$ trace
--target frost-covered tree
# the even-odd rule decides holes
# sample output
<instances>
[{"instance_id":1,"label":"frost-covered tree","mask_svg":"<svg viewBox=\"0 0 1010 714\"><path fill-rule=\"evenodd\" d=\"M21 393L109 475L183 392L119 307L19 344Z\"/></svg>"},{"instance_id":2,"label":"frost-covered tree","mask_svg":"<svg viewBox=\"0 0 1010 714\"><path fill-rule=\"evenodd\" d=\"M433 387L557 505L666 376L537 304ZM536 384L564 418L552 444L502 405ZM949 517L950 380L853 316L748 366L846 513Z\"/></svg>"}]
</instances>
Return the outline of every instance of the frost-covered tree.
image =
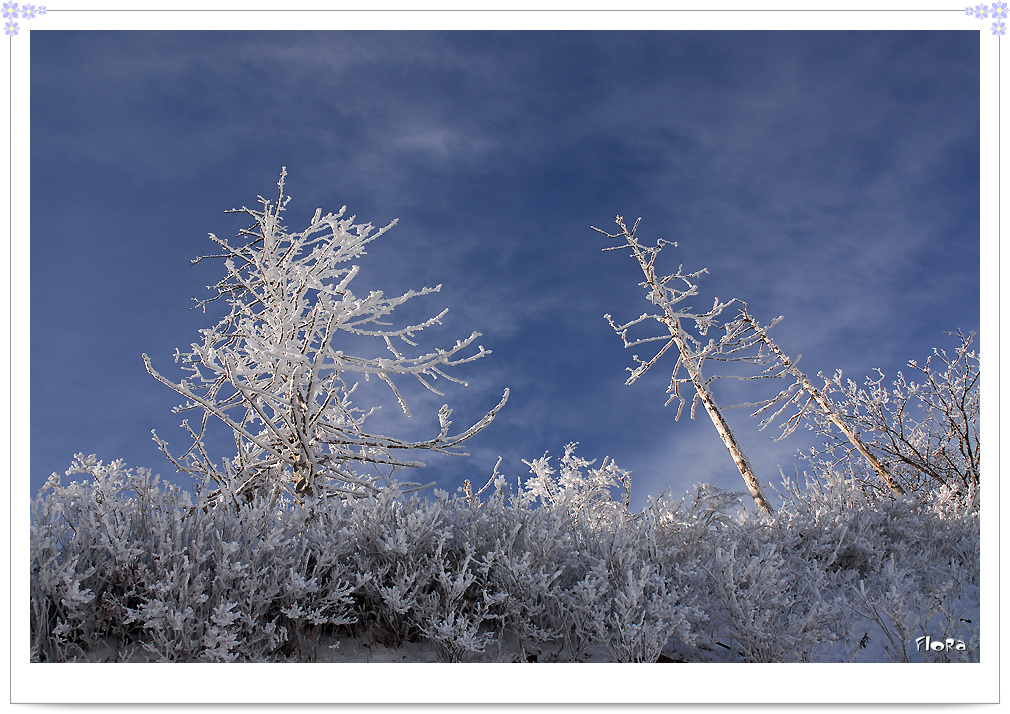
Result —
<instances>
[{"instance_id":1,"label":"frost-covered tree","mask_svg":"<svg viewBox=\"0 0 1010 714\"><path fill-rule=\"evenodd\" d=\"M884 373L878 369L875 377L868 377L862 386L851 380L843 381L840 371L825 384L836 400L840 414L850 428L859 431L883 464L912 490L943 487L959 489L962 494L974 493L980 479L979 411L980 407L980 357L973 347L975 336L958 331L950 334L960 342L951 350L936 348L922 366L913 360L908 363L909 375L901 372L888 384ZM814 428L826 441L825 447L836 459L845 457L852 448L836 436L821 419Z\"/></svg>"},{"instance_id":2,"label":"frost-covered tree","mask_svg":"<svg viewBox=\"0 0 1010 714\"><path fill-rule=\"evenodd\" d=\"M378 290L359 297L350 288L360 268L350 262L364 254L366 246L395 225L396 221L376 231L371 224L355 224L355 217L317 211L305 231L289 233L281 219L289 198L284 195L285 169L280 177L276 202L260 197L261 209L240 208L229 211L250 216L253 222L234 242L209 235L221 253L203 258L223 258L226 275L211 287L215 295L197 303L201 307L222 299L230 309L214 328L202 330L203 340L175 356L188 376L176 383L156 371L145 353L147 371L186 400L176 411L199 413L196 425L182 421L192 443L184 453L173 456L164 440L154 436L161 449L179 470L218 484L221 494L233 497L259 490L288 490L301 499L331 496L361 496L375 493L396 468L423 465L398 454L418 449L459 455L458 446L487 426L506 402L508 394L478 422L459 433L451 434L448 405L438 411L439 431L433 438L414 442L368 431L365 422L375 409L363 409L352 401L359 377L380 379L391 389L404 413L411 414L393 378L413 378L438 395L437 380L466 384L447 370L490 354L481 346L472 347L480 334L475 332L448 348L421 351L416 340L419 332L441 323L446 310L421 322L395 327L389 320L394 310L414 298L439 291L440 285L389 297ZM208 422L217 418L233 431L236 452L233 458L216 461L207 444Z\"/></svg>"},{"instance_id":3,"label":"frost-covered tree","mask_svg":"<svg viewBox=\"0 0 1010 714\"><path fill-rule=\"evenodd\" d=\"M660 238L653 247L644 246L636 236L640 217L629 231L622 217L615 218L620 232L612 234L594 227L596 231L619 243L603 250L630 249L644 274L648 300L658 308L660 312L646 313L626 323L615 324L610 315L604 316L628 348L654 342L664 343L648 361L633 355L636 366L627 368L632 373L626 383L630 385L639 379L672 348L678 353L668 390L670 395L667 404L678 400L677 420L681 416L687 399L681 392L684 385L690 385L694 392L691 398L691 417L694 418L697 404L702 404L741 474L752 497L761 510L767 513L773 512L749 461L715 400L710 385L720 375L705 377L703 369L705 361L713 357L726 358L727 352L723 340L708 337L709 331L719 326L718 317L735 299L725 302L715 299L712 308L705 312L694 311L691 307L678 305L685 300L698 295L697 278L708 269L684 274L682 265L674 274L662 275L657 273L655 263L663 247L674 243ZM629 331L639 325L654 320L663 325L662 334L641 338L629 336Z\"/></svg>"},{"instance_id":4,"label":"frost-covered tree","mask_svg":"<svg viewBox=\"0 0 1010 714\"><path fill-rule=\"evenodd\" d=\"M828 432L833 427L842 433L851 450L857 452L896 496L904 495L904 490L864 441L854 424L835 405L822 388L815 386L807 375L798 368L799 358L794 359L787 355L769 335L768 331L782 320L781 316L764 327L749 313L746 304L742 303L737 318L724 326L724 338L718 343L726 355L733 355L737 361L744 361L764 367L760 377L791 380L789 384L772 398L756 403L741 406L758 407L752 416L766 414L761 424L762 430L793 410L784 421L779 440L793 432L805 417L814 419ZM830 380L826 380L825 388L831 385ZM831 438L838 438L832 431Z\"/></svg>"}]
</instances>

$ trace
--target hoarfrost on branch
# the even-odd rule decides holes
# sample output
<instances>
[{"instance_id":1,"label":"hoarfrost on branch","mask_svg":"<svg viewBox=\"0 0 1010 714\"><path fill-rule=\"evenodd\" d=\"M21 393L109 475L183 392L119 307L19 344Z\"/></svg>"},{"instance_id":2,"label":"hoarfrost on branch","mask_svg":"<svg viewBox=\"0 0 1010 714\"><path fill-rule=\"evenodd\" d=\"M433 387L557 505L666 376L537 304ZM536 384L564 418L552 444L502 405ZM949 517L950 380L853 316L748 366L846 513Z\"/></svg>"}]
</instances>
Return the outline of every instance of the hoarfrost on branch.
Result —
<instances>
[{"instance_id":1,"label":"hoarfrost on branch","mask_svg":"<svg viewBox=\"0 0 1010 714\"><path fill-rule=\"evenodd\" d=\"M393 377L411 377L439 396L438 380L465 384L448 370L489 355L475 331L448 348L418 352L417 333L442 323L446 310L418 323L395 328L388 320L396 308L414 298L440 291L440 285L389 296L378 290L359 297L350 287L360 268L348 262L364 254L366 246L395 225L396 220L376 231L370 223L359 224L341 208L336 214L317 211L305 231L289 233L280 220L289 198L284 195L285 170L281 173L276 202L260 197L261 209L240 208L229 211L252 217L252 225L238 234L245 242L233 242L210 235L221 253L196 259L223 258L226 275L211 288L215 295L197 303L202 308L222 298L230 309L214 328L201 330L203 340L175 357L189 377L175 383L156 371L147 355L143 357L149 373L186 399L176 411L198 413L197 423L181 422L193 443L183 454L172 456L164 439L154 438L178 469L219 485L221 495L237 496L263 490L289 489L300 498L374 495L397 468L424 465L396 454L417 449L460 455L458 446L486 427L508 400L508 389L497 406L469 428L451 435L448 405L438 410L439 432L434 438L413 442L367 431L364 423L375 410L358 407L352 399L357 385L349 376L377 377L389 387L406 416L411 413ZM216 463L204 443L210 418L215 417L233 430L236 455ZM379 342L387 354L382 357L357 356L344 349L346 339L371 338ZM372 468L372 473L360 471L362 464Z\"/></svg>"}]
</instances>

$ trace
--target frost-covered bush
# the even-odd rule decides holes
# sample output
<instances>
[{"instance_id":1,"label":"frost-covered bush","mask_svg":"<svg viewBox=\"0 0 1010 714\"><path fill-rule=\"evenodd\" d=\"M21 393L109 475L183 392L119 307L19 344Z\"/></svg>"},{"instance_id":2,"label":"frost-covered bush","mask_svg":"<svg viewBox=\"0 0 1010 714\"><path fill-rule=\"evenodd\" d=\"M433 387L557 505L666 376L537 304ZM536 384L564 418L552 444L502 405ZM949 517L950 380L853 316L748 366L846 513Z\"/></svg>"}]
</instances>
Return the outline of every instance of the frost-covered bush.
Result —
<instances>
[{"instance_id":1,"label":"frost-covered bush","mask_svg":"<svg viewBox=\"0 0 1010 714\"><path fill-rule=\"evenodd\" d=\"M173 486L162 484L146 470L127 470L121 460L108 464L79 455L67 474L87 474L92 479L63 486L54 474L33 504L31 566L32 656L44 662L79 658L108 645L121 657L142 648L151 659L224 661L280 659L308 654L300 642L318 627L349 623L351 585L344 570L342 552L331 547L340 544L326 535L323 522L307 522L305 510L288 501L251 503L239 517L224 507L206 509L194 506L192 497Z\"/></svg>"},{"instance_id":2,"label":"frost-covered bush","mask_svg":"<svg viewBox=\"0 0 1010 714\"><path fill-rule=\"evenodd\" d=\"M675 636L683 643L693 643L692 620L700 619L703 611L686 603L692 597L681 592L682 581L673 574L664 572L659 564L647 562L641 549L626 541L608 555L614 560L602 560L609 575L609 589L604 592L601 604L606 614L606 648L612 660L619 662L654 662Z\"/></svg>"},{"instance_id":3,"label":"frost-covered bush","mask_svg":"<svg viewBox=\"0 0 1010 714\"><path fill-rule=\"evenodd\" d=\"M621 469L608 457L599 468L590 468L595 462L575 455L576 443L568 443L560 462L560 472L556 477L548 455L527 463L534 477L527 480L525 490L551 508L566 511L576 523L583 523L592 528L604 528L617 524L628 515L631 485L630 472ZM610 489L619 487L623 490L620 502L614 500Z\"/></svg>"},{"instance_id":4,"label":"frost-covered bush","mask_svg":"<svg viewBox=\"0 0 1010 714\"><path fill-rule=\"evenodd\" d=\"M459 539L453 521L453 512L444 493L434 501L412 497L404 499L388 494L346 505L342 535L355 545L348 559L356 579L356 632L365 632L389 647L425 638L434 644L440 659L454 661L483 653L489 639L482 627L488 616L488 602L474 595L479 585L480 567L474 546Z\"/></svg>"},{"instance_id":5,"label":"frost-covered bush","mask_svg":"<svg viewBox=\"0 0 1010 714\"><path fill-rule=\"evenodd\" d=\"M576 445L569 443L561 459L559 472L555 472L546 456L527 464L534 476L526 482L526 492L541 502L540 510L565 517L574 529L577 556L581 556L578 581L568 583L560 597L568 619L564 624L571 649L581 651L591 642L590 634L603 639L610 659L621 662L655 661L676 634L679 643L693 642L690 621L704 616L701 610L691 605L696 599L682 589L679 553L660 558L655 525L655 514L649 511L637 515L629 511L631 484L630 472L621 469L611 460L605 459L599 468L592 468L595 462L574 455ZM614 500L614 488L619 490L620 500Z\"/></svg>"},{"instance_id":6,"label":"frost-covered bush","mask_svg":"<svg viewBox=\"0 0 1010 714\"><path fill-rule=\"evenodd\" d=\"M845 598L849 618L846 631L861 642L848 644L854 657L866 643L863 637L875 638L889 659L907 662L915 654L907 652L918 636L952 637L976 643L967 650L977 661L977 600L980 572L980 538L977 487L940 488L897 499L881 495L877 489L868 488L857 472L830 469L800 488L795 481L784 480L783 505L776 527L778 540L791 544L794 554L804 562L818 563L838 581L835 587Z\"/></svg>"},{"instance_id":7,"label":"frost-covered bush","mask_svg":"<svg viewBox=\"0 0 1010 714\"><path fill-rule=\"evenodd\" d=\"M732 494L704 484L695 487L693 495L678 502L655 501L652 507L658 513L657 532L667 558L676 557L680 562L681 587L693 594L695 606L704 614L694 622L694 634L687 648L696 659L720 659L726 652L734 659L757 662L810 660L818 647L835 639L843 609L822 564L790 556L776 531L777 520L765 517L755 518L743 512L739 494Z\"/></svg>"},{"instance_id":8,"label":"frost-covered bush","mask_svg":"<svg viewBox=\"0 0 1010 714\"><path fill-rule=\"evenodd\" d=\"M760 537L754 537L717 548L711 561L705 568L707 590L711 596L709 611L713 625L728 636L729 642L723 644L738 652L743 661L758 662L809 661L817 648L836 639L843 614L842 603L824 569L817 564L785 557L779 544Z\"/></svg>"},{"instance_id":9,"label":"frost-covered bush","mask_svg":"<svg viewBox=\"0 0 1010 714\"><path fill-rule=\"evenodd\" d=\"M763 661L877 659L914 660L916 636L952 637L969 643L966 652L977 658L977 601L979 570L978 509L964 509L964 503L977 503L977 496L944 489L898 500L883 495L853 474L832 469L802 484L784 478L781 506L774 518L749 516L741 508L740 497L702 484L682 501L654 500L650 508L656 513L660 556L678 560L683 588L701 600L706 618L692 620L695 647L684 647L692 659ZM926 659L967 657L966 653L925 654Z\"/></svg>"},{"instance_id":10,"label":"frost-covered bush","mask_svg":"<svg viewBox=\"0 0 1010 714\"><path fill-rule=\"evenodd\" d=\"M302 504L283 494L209 506L209 486L190 495L142 470L79 456L68 474L86 478L66 484L54 475L33 503L31 546L31 657L38 661L109 659L180 661L312 661L325 641L370 641L394 648L413 643L429 647L442 661L655 661L662 656L683 661L920 661L978 659L979 532L977 494L946 488L900 499L881 496L853 474L834 469L802 484L785 479L776 516L748 514L739 495L700 484L683 499L657 498L637 514L628 508L629 476L606 459L600 469L568 448L555 473L548 457L532 462L527 484L512 488L497 472L483 494L379 494L375 498ZM916 637L964 641L962 651L916 651Z\"/></svg>"},{"instance_id":11,"label":"frost-covered bush","mask_svg":"<svg viewBox=\"0 0 1010 714\"><path fill-rule=\"evenodd\" d=\"M506 488L504 478L497 478L494 490L486 502L461 514L461 535L479 551L485 592L495 603L495 626L501 638L514 643L520 659L539 657L564 638L565 624L562 597L568 584L576 579L585 566L585 558L575 547L579 535L568 517L547 509L532 508L533 498L529 492L510 493Z\"/></svg>"}]
</instances>

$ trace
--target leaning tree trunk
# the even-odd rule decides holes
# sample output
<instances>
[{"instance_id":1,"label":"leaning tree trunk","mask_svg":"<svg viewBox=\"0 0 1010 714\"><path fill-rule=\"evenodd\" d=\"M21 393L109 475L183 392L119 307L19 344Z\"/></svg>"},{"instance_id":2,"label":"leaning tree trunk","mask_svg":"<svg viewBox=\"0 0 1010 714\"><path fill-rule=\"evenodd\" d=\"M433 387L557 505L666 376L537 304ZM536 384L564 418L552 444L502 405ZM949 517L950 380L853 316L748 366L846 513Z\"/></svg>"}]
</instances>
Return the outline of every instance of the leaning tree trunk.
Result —
<instances>
[{"instance_id":1,"label":"leaning tree trunk","mask_svg":"<svg viewBox=\"0 0 1010 714\"><path fill-rule=\"evenodd\" d=\"M691 360L685 358L684 363L691 381L697 392L698 397L711 419L720 437L730 454L755 502L761 510L770 515L775 512L763 494L759 481L754 473L750 463L721 412L697 365ZM680 330L679 320L672 316L668 316L667 326L681 355L687 355L689 352Z\"/></svg>"},{"instance_id":2,"label":"leaning tree trunk","mask_svg":"<svg viewBox=\"0 0 1010 714\"><path fill-rule=\"evenodd\" d=\"M703 404L724 444L729 452L755 502L762 511L768 514L774 513L749 462L722 414L702 374L702 365L708 348L682 329L681 319L695 319L703 336L723 309L733 302L720 303L717 299L709 312L695 315L688 310L676 310L673 305L698 293L694 280L706 270L684 275L680 269L676 273L661 278L656 274L655 261L664 244L670 243L660 239L654 248L644 248L635 237L640 218L629 232L621 216L616 221L622 233L611 235L600 229L595 229L609 238L624 240L644 273L649 291L648 300L662 310L664 314L646 314L621 326L610 323L628 347L655 340L666 340L665 335L641 340L629 339L627 329L647 319L657 319L670 333L671 340L648 362L634 358L640 363L626 383L631 384L651 368L672 343L676 346L680 356L672 375L670 391L681 400L681 409L686 401L679 393L679 385L689 381L696 390L696 399ZM682 366L689 376L685 379L677 377ZM682 283L688 287L678 289L674 287ZM605 250L612 250L620 246L613 246Z\"/></svg>"},{"instance_id":3,"label":"leaning tree trunk","mask_svg":"<svg viewBox=\"0 0 1010 714\"><path fill-rule=\"evenodd\" d=\"M821 390L815 387L808 378L766 333L766 328L760 328L749 314L744 317L754 328L760 339L821 409L823 413L846 437L893 493L897 496L905 495L904 489L897 483L884 466L868 448L856 432L839 416L831 403Z\"/></svg>"}]
</instances>

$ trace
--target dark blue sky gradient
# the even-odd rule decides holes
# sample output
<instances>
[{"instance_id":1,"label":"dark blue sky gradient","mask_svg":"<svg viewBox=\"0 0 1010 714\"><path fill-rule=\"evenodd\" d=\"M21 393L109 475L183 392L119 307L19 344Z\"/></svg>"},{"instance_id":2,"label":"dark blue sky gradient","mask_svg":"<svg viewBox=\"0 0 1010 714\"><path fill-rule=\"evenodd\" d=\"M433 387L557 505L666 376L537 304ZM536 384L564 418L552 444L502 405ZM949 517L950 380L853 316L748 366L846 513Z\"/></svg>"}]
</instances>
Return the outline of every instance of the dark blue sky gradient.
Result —
<instances>
[{"instance_id":1,"label":"dark blue sky gradient","mask_svg":"<svg viewBox=\"0 0 1010 714\"><path fill-rule=\"evenodd\" d=\"M189 309L222 269L210 260L192 268L188 260L212 249L207 232L231 238L246 222L222 211L273 195L281 166L288 166L289 228L304 229L315 208L347 211L379 226L399 217L399 225L372 245L353 288L397 292L443 282L442 294L415 301L428 314L449 306L449 319L425 344L448 345L477 329L492 355L459 371L471 384L440 397L407 390L415 417L406 421L389 404L372 427L411 439L435 434L437 406L448 400L460 428L480 417L509 386L513 397L493 425L469 443L470 459L431 458L416 478L453 489L466 477L483 483L499 455L511 479L528 475L523 462L577 441L587 458L610 456L635 475L635 505L666 489L678 495L698 480L741 491L744 485L706 417L674 422L675 410L663 407L672 359L634 386L624 386L631 355L602 318L631 319L647 309L637 266L589 227L612 228L615 214L643 218L640 235L680 241L665 253L667 269L708 267L698 306L737 296L763 321L785 315L773 334L810 374L839 369L859 381L876 366L891 374L945 342L944 330L979 329L979 32L75 32L38 30L31 36L31 491L81 451L175 475L149 437L153 427L177 449L185 445L174 394L145 373L140 353L147 352L164 375L177 376L171 357L218 317ZM764 482L778 483L778 465L790 472L804 435L776 444L740 409L728 415Z\"/></svg>"}]
</instances>

